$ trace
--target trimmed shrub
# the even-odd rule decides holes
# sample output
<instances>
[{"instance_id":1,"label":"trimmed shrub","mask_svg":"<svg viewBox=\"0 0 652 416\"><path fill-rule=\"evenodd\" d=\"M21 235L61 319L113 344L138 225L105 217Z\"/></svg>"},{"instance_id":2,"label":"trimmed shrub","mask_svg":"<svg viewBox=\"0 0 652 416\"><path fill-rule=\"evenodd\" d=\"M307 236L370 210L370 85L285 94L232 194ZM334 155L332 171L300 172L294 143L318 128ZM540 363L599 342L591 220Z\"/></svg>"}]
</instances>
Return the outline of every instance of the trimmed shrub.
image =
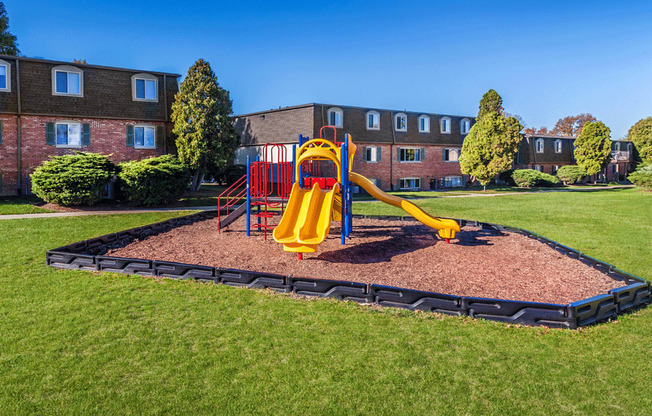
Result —
<instances>
[{"instance_id":1,"label":"trimmed shrub","mask_svg":"<svg viewBox=\"0 0 652 416\"><path fill-rule=\"evenodd\" d=\"M636 171L628 175L628 179L637 186L642 187L648 189L652 189L652 163L642 163L637 167Z\"/></svg>"},{"instance_id":2,"label":"trimmed shrub","mask_svg":"<svg viewBox=\"0 0 652 416\"><path fill-rule=\"evenodd\" d=\"M561 167L557 172L557 177L566 185L573 184L583 179L587 174L584 168L580 166L576 165L566 165Z\"/></svg>"},{"instance_id":3,"label":"trimmed shrub","mask_svg":"<svg viewBox=\"0 0 652 416\"><path fill-rule=\"evenodd\" d=\"M495 182L509 186L515 186L516 184L514 181L512 176L514 171L513 169L509 169L509 170L502 172L498 175L498 180Z\"/></svg>"},{"instance_id":4,"label":"trimmed shrub","mask_svg":"<svg viewBox=\"0 0 652 416\"><path fill-rule=\"evenodd\" d=\"M188 187L191 179L189 168L172 155L164 155L137 161L124 162L120 164L119 183L121 191L124 197L131 202L138 205L155 205L174 201L181 197Z\"/></svg>"},{"instance_id":5,"label":"trimmed shrub","mask_svg":"<svg viewBox=\"0 0 652 416\"><path fill-rule=\"evenodd\" d=\"M31 176L32 182L32 192L39 197L47 202L68 206L86 204L91 205L101 199L101 193L116 175L117 167L105 155L83 152L76 152L70 155L55 156L38 167Z\"/></svg>"},{"instance_id":6,"label":"trimmed shrub","mask_svg":"<svg viewBox=\"0 0 652 416\"><path fill-rule=\"evenodd\" d=\"M518 187L549 186L555 186L559 184L559 179L552 175L544 173L539 172L535 170L529 169L522 169L518 170L515 170L512 175L512 178Z\"/></svg>"}]
</instances>

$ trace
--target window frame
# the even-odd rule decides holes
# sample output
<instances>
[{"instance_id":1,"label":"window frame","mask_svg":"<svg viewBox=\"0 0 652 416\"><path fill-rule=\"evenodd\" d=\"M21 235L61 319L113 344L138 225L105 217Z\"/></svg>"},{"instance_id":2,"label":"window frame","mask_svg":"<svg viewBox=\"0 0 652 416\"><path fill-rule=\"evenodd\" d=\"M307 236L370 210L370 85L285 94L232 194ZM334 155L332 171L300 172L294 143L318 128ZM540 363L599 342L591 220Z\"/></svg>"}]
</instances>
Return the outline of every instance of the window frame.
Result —
<instances>
[{"instance_id":1,"label":"window frame","mask_svg":"<svg viewBox=\"0 0 652 416\"><path fill-rule=\"evenodd\" d=\"M463 118L460 122L460 131L462 135L466 135L469 134L471 126L471 120L468 118ZM466 127L468 124L468 128L465 129L465 125Z\"/></svg>"},{"instance_id":2,"label":"window frame","mask_svg":"<svg viewBox=\"0 0 652 416\"><path fill-rule=\"evenodd\" d=\"M452 175L448 176L444 176L444 187L447 188L464 187L464 177L461 175ZM459 178L459 185L452 185L453 179L458 180ZM451 183L451 185L447 185L447 183Z\"/></svg>"},{"instance_id":3,"label":"window frame","mask_svg":"<svg viewBox=\"0 0 652 416\"><path fill-rule=\"evenodd\" d=\"M457 163L459 163L459 158L461 154L461 149L457 148L444 148L442 152L443 152L443 156L442 158L444 162ZM456 160L452 160L450 159L450 155L451 151L454 151L457 155L457 156ZM448 157L445 156L448 155Z\"/></svg>"},{"instance_id":4,"label":"window frame","mask_svg":"<svg viewBox=\"0 0 652 416\"><path fill-rule=\"evenodd\" d=\"M542 165L537 164L533 165L533 170L537 171L541 173L544 173L544 170L543 165Z\"/></svg>"},{"instance_id":5,"label":"window frame","mask_svg":"<svg viewBox=\"0 0 652 416\"><path fill-rule=\"evenodd\" d=\"M134 149L156 149L156 126L151 124L138 124L134 125L134 146L133 144ZM146 129L150 127L153 131L154 136L153 137L153 145L151 146L145 146L145 129ZM143 134L143 146L137 145L136 136L136 131L139 127L144 129Z\"/></svg>"},{"instance_id":6,"label":"window frame","mask_svg":"<svg viewBox=\"0 0 652 416\"><path fill-rule=\"evenodd\" d=\"M6 84L4 88L0 88L0 92L11 92L11 63L7 61L0 59L0 66L4 66L6 69Z\"/></svg>"},{"instance_id":7,"label":"window frame","mask_svg":"<svg viewBox=\"0 0 652 416\"><path fill-rule=\"evenodd\" d=\"M332 107L328 109L327 114L327 118L328 124L326 125L332 126L336 128L343 128L343 110L340 108L336 107ZM335 119L336 123L331 123L331 114L333 113L337 114ZM339 114L339 123L337 123L338 119L337 115Z\"/></svg>"},{"instance_id":8,"label":"window frame","mask_svg":"<svg viewBox=\"0 0 652 416\"><path fill-rule=\"evenodd\" d=\"M366 130L372 130L376 131L380 130L380 114L379 112L374 110L369 110L365 115L365 122ZM375 121L374 125L371 128L369 125L369 116L373 116Z\"/></svg>"},{"instance_id":9,"label":"window frame","mask_svg":"<svg viewBox=\"0 0 652 416\"><path fill-rule=\"evenodd\" d=\"M399 190L422 189L421 188L421 178L417 177L407 177L403 178L399 178ZM407 187L401 186L401 182L405 182L403 181L417 181L418 186L414 187Z\"/></svg>"},{"instance_id":10,"label":"window frame","mask_svg":"<svg viewBox=\"0 0 652 416\"><path fill-rule=\"evenodd\" d=\"M554 143L554 145L555 153L559 154L562 153L563 149L563 143L561 139L556 139Z\"/></svg>"},{"instance_id":11,"label":"window frame","mask_svg":"<svg viewBox=\"0 0 652 416\"><path fill-rule=\"evenodd\" d=\"M54 123L55 145L56 148L66 148L77 149L82 147L83 133L83 123L77 121L69 120L60 120L55 122ZM79 145L73 145L69 144L70 142L68 132L66 138L68 142L65 144L59 144L58 141L58 133L57 135L59 125L67 125L67 131L69 132L70 125L75 124L79 126Z\"/></svg>"},{"instance_id":12,"label":"window frame","mask_svg":"<svg viewBox=\"0 0 652 416\"><path fill-rule=\"evenodd\" d=\"M72 66L66 65L62 65L53 67L51 71L52 85L52 95L58 96L77 97L84 97L84 72L80 69ZM69 74L74 73L79 76L79 93L59 92L57 90L57 83L56 76L57 72L67 73L67 84L69 80ZM68 83L68 91L70 90Z\"/></svg>"},{"instance_id":13,"label":"window frame","mask_svg":"<svg viewBox=\"0 0 652 416\"><path fill-rule=\"evenodd\" d=\"M377 146L366 146L365 148L365 152L364 156L366 164L367 163L379 163L378 156L378 151L379 147ZM373 155L373 160L369 159L368 154L367 152L371 150Z\"/></svg>"},{"instance_id":14,"label":"window frame","mask_svg":"<svg viewBox=\"0 0 652 416\"><path fill-rule=\"evenodd\" d=\"M430 117L427 115L420 115L418 118L418 129L419 133L430 133ZM425 123L424 122L424 127L422 130L422 119Z\"/></svg>"},{"instance_id":15,"label":"window frame","mask_svg":"<svg viewBox=\"0 0 652 416\"><path fill-rule=\"evenodd\" d=\"M140 73L132 76L132 100L142 102L159 102L159 80L156 76L146 73ZM144 81L146 86L147 81L153 81L155 84L154 90L155 92L155 99L141 98L137 97L137 83L138 79Z\"/></svg>"},{"instance_id":16,"label":"window frame","mask_svg":"<svg viewBox=\"0 0 652 416\"><path fill-rule=\"evenodd\" d=\"M443 134L451 134L451 118L447 116L445 116L440 118L440 133ZM445 130L444 126L444 122L446 122L446 124L447 128Z\"/></svg>"},{"instance_id":17,"label":"window frame","mask_svg":"<svg viewBox=\"0 0 652 416\"><path fill-rule=\"evenodd\" d=\"M394 114L394 128L396 132L407 132L407 123L408 119L407 118L407 114L402 112L401 112ZM405 122L403 128L399 128L399 124L398 121L399 117L404 118Z\"/></svg>"},{"instance_id":18,"label":"window frame","mask_svg":"<svg viewBox=\"0 0 652 416\"><path fill-rule=\"evenodd\" d=\"M544 139L542 138L537 138L535 141L535 152L539 154L541 154L545 152L545 146ZM541 143L541 150L539 150L539 143Z\"/></svg>"},{"instance_id":19,"label":"window frame","mask_svg":"<svg viewBox=\"0 0 652 416\"><path fill-rule=\"evenodd\" d=\"M423 159L423 155L420 147L402 147L402 145L399 149L399 163L421 163ZM415 157L415 158L415 160L403 160L402 155L403 157L403 151L407 151L405 150L414 150L415 152L415 156L417 155L418 153L418 158Z\"/></svg>"}]
</instances>

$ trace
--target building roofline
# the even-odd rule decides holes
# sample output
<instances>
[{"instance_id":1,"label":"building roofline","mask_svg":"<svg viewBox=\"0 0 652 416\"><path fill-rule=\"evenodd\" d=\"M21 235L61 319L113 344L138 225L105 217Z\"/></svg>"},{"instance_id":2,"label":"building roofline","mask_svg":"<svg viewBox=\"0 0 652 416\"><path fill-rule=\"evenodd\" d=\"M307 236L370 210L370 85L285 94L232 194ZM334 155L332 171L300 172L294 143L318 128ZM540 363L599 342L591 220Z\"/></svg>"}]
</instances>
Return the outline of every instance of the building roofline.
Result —
<instances>
[{"instance_id":1,"label":"building roofline","mask_svg":"<svg viewBox=\"0 0 652 416\"><path fill-rule=\"evenodd\" d=\"M421 112L406 110L387 109L374 107L360 106L353 106L337 104L321 103L316 103L314 102L305 104L290 106L279 108L236 115L235 117L245 117L283 111L309 107L314 106L336 107L340 108L359 109L373 110L397 113L403 112L405 113L429 115L446 116L458 118L464 118L475 119L475 116L463 115L458 115L442 113L428 112Z\"/></svg>"},{"instance_id":2,"label":"building roofline","mask_svg":"<svg viewBox=\"0 0 652 416\"><path fill-rule=\"evenodd\" d=\"M525 137L540 138L546 138L563 139L574 140L578 138L575 136L565 136L561 135L545 134L535 134L525 133L524 135Z\"/></svg>"},{"instance_id":3,"label":"building roofline","mask_svg":"<svg viewBox=\"0 0 652 416\"><path fill-rule=\"evenodd\" d=\"M35 62L60 65L69 65L87 68L119 71L124 72L135 72L137 73L142 72L157 75L163 75L178 78L182 75L171 73L145 70L105 66L62 61L42 59L0 54L0 59L11 59L28 62Z\"/></svg>"}]
</instances>

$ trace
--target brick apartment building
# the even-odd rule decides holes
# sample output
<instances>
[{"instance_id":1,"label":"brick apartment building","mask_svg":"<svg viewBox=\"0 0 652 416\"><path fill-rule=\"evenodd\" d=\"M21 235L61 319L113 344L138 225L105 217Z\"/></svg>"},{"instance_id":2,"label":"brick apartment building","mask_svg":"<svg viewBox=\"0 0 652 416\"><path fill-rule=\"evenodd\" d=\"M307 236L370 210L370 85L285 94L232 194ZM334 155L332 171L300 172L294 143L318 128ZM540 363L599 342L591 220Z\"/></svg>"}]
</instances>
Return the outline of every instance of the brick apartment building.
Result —
<instances>
[{"instance_id":1,"label":"brick apartment building","mask_svg":"<svg viewBox=\"0 0 652 416\"><path fill-rule=\"evenodd\" d=\"M164 73L0 55L0 194L11 195L30 192L29 174L49 156L68 154L75 150L109 154L114 162L119 162L163 154L167 151L166 135L171 128L169 115L174 96L178 91L178 74Z\"/></svg>"},{"instance_id":2,"label":"brick apartment building","mask_svg":"<svg viewBox=\"0 0 652 416\"><path fill-rule=\"evenodd\" d=\"M342 140L345 133L351 134L358 148L352 170L369 178L384 190L413 189L423 190L465 186L469 177L461 173L458 161L463 141L474 122L474 117L355 107L311 103L236 116L235 125L241 136L242 144L236 154L236 163L244 164L247 156L253 157L261 155L262 146L267 143L280 143L285 144L289 155L292 144L298 143L298 134L311 137L319 137L319 131L323 126L330 125L337 127L338 140ZM524 135L513 166L518 169L529 168L552 174L563 165L574 164L573 151L574 137L539 135ZM633 167L634 154L631 142L620 141L613 144L612 162L605 172L607 180L624 180L626 175Z\"/></svg>"}]
</instances>

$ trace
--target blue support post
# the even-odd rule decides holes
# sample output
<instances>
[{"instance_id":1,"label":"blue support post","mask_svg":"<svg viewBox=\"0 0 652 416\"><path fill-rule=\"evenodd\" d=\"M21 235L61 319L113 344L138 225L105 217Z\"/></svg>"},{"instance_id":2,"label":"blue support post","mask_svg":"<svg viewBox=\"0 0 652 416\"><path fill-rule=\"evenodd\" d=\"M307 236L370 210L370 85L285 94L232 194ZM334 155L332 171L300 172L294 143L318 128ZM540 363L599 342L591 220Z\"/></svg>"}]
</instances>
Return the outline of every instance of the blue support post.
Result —
<instances>
[{"instance_id":1,"label":"blue support post","mask_svg":"<svg viewBox=\"0 0 652 416\"><path fill-rule=\"evenodd\" d=\"M297 149L296 145L293 144L292 147L292 186L297 181L296 174L296 149Z\"/></svg>"},{"instance_id":2,"label":"blue support post","mask_svg":"<svg viewBox=\"0 0 652 416\"><path fill-rule=\"evenodd\" d=\"M300 167L299 165L299 178L297 178L299 182L299 186L303 188L304 184L303 170L301 165ZM301 147L304 143L305 142L304 138L300 133L299 138L299 147Z\"/></svg>"},{"instance_id":3,"label":"blue support post","mask_svg":"<svg viewBox=\"0 0 652 416\"><path fill-rule=\"evenodd\" d=\"M246 236L250 237L250 215L251 199L250 176L250 156L247 156L247 169L246 192Z\"/></svg>"},{"instance_id":4,"label":"blue support post","mask_svg":"<svg viewBox=\"0 0 652 416\"><path fill-rule=\"evenodd\" d=\"M341 245L345 244L346 237L348 236L348 213L349 209L347 205L347 197L349 185L348 184L349 180L348 175L348 143L345 135L345 140L340 149L341 161L342 201L341 203L342 209Z\"/></svg>"}]
</instances>

